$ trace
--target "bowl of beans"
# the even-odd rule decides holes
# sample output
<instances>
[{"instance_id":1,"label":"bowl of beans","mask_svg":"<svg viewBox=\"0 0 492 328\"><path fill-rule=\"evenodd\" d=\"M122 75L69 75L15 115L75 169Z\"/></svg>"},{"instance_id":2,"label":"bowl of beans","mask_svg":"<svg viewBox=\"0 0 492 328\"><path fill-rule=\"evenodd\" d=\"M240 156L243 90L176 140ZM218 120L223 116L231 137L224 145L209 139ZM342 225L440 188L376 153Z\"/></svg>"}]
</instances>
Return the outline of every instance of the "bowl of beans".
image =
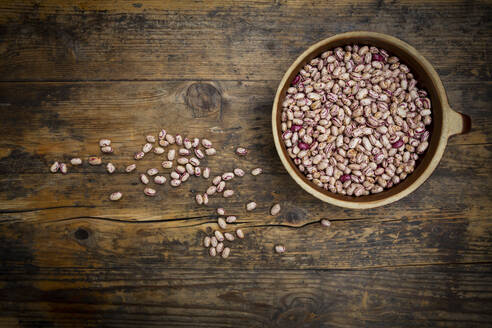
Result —
<instances>
[{"instance_id":1,"label":"bowl of beans","mask_svg":"<svg viewBox=\"0 0 492 328\"><path fill-rule=\"evenodd\" d=\"M275 145L281 161L292 178L305 190L321 200L338 206L357 209L372 208L385 205L403 198L418 188L433 172L442 158L449 136L469 132L471 125L470 118L451 109L442 82L431 64L410 45L394 37L378 33L361 31L339 34L314 44L298 57L285 74L277 90L272 112L272 126Z\"/></svg>"}]
</instances>

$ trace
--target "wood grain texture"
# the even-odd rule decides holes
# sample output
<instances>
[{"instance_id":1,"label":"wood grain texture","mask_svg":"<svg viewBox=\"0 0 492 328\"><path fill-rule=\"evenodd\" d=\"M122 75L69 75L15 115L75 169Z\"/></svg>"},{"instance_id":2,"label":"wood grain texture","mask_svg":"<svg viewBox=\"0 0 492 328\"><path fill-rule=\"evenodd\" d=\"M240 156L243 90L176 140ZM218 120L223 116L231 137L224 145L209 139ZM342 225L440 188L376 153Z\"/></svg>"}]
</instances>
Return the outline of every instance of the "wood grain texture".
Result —
<instances>
[{"instance_id":1,"label":"wood grain texture","mask_svg":"<svg viewBox=\"0 0 492 328\"><path fill-rule=\"evenodd\" d=\"M85 1L74 4L51 0L42 2L20 1L0 3L0 259L0 326L13 327L481 327L490 325L492 296L492 181L491 168L492 103L490 54L492 6L488 2L448 1L337 1L331 2L271 1ZM350 30L371 30L391 34L415 46L435 67L442 79L452 108L471 116L473 128L469 134L451 138L439 167L420 189L395 204L371 210L351 211L322 203L300 189L287 175L275 152L271 135L270 112L277 84L289 64L312 43L329 35ZM256 178L250 175L230 182L237 194L228 200L213 196L208 207L196 206L192 196L211 182L195 177L178 189L159 185L157 198L144 197L137 173L127 174L122 171L148 134L164 127L171 132L210 138L220 153L203 161L215 174L238 167L249 169L262 166L264 174ZM232 243L230 259L209 258L200 240L215 228L215 208L220 205L238 216L238 224L248 237ZM116 153L102 157L116 165L119 171L110 177L102 167L80 166L65 176L48 173L49 162L99 154L97 142L102 137L112 138ZM138 173L159 164L164 158L151 154L138 163ZM236 157L233 151L240 144L252 150L246 159ZM109 202L108 194L119 189L125 194L120 203ZM283 205L277 218L267 213L274 201ZM272 251L275 243L283 243L288 251L281 257ZM248 214L243 206L252 199L258 203L257 210ZM320 218L330 218L332 227L324 230L319 223Z\"/></svg>"},{"instance_id":2,"label":"wood grain texture","mask_svg":"<svg viewBox=\"0 0 492 328\"><path fill-rule=\"evenodd\" d=\"M490 17L492 9L489 3L463 1L415 2L353 1L333 1L328 5L322 2L246 1L195 2L161 1L116 3L89 1L76 5L69 5L62 1L32 2L28 1L8 2L1 5L0 38L5 41L0 58L1 80L105 80L109 79L128 80L180 79L231 80L270 80L279 81L283 73L297 56L310 44L334 34L359 29L385 33L395 36L415 46L435 67L444 80L465 79L469 81L490 80L491 74L488 55L492 42Z\"/></svg>"},{"instance_id":3,"label":"wood grain texture","mask_svg":"<svg viewBox=\"0 0 492 328\"><path fill-rule=\"evenodd\" d=\"M144 321L146 327L264 327L275 328L380 327L392 322L391 326L414 327L483 327L489 324L492 317L487 311L490 307L492 281L490 265L435 266L361 270L331 270L323 271L281 270L239 271L226 267L207 270L172 270L154 265L152 269L148 266L121 266L112 270L102 269L58 268L54 269L33 267L8 279L0 288L0 295L11 295L10 297L0 296L3 317L0 323L15 322L17 316L22 320L22 326L100 327L101 325L115 327L140 326Z\"/></svg>"}]
</instances>

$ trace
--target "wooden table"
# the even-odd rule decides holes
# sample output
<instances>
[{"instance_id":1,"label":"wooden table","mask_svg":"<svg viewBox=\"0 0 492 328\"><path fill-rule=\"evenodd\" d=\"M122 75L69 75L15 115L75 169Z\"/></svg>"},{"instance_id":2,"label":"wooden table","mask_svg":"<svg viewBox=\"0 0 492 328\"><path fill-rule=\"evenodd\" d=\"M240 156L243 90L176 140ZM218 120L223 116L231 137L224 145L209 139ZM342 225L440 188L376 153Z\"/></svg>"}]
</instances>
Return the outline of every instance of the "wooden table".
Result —
<instances>
[{"instance_id":1,"label":"wooden table","mask_svg":"<svg viewBox=\"0 0 492 328\"><path fill-rule=\"evenodd\" d=\"M480 327L492 323L492 185L491 170L492 94L491 85L492 3L476 1L405 2L367 1L293 2L277 1L82 1L76 4L58 0L32 2L24 0L0 3L0 322L1 327L345 327ZM391 34L413 45L433 64L444 82L452 108L472 116L472 133L451 139L440 165L430 179L408 198L382 208L360 211L346 210L322 203L299 188L282 167L272 144L270 114L274 93L284 71L301 52L317 40L349 30L369 30ZM213 196L207 208L193 203L194 193L205 189L209 182L195 178L179 188L159 187L157 198L145 197L137 175L120 172L148 133L154 133L163 127L174 133L210 138L220 153L206 161L213 174L239 166L245 169L261 166L265 173L257 178L249 175L234 182L236 196L226 200ZM246 239L233 242L230 259L210 258L199 241L216 227L214 209L220 205L238 216L238 225L246 232ZM117 165L119 172L109 176L102 166L71 168L69 175L49 174L48 167L52 161L99 154L98 141L102 136L113 139L116 154L103 157ZM160 162L157 156L148 156L139 165L139 172ZM239 159L232 151L240 144L252 150L246 159ZM274 218L267 213L274 201L282 204L282 213ZM110 191L122 190L124 197L118 204L108 201ZM243 204L255 199L259 209L247 215ZM281 257L272 251L275 243L283 243L288 251ZM330 218L333 227L324 230L319 223L320 218Z\"/></svg>"}]
</instances>

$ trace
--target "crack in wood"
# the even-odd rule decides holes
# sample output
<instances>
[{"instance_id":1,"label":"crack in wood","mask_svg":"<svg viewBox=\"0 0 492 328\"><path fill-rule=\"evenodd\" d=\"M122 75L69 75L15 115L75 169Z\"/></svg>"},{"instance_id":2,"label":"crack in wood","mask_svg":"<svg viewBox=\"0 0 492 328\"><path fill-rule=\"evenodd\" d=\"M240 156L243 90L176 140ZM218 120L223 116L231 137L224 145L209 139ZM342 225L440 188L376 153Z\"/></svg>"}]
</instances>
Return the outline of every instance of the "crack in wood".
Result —
<instances>
[{"instance_id":1,"label":"crack in wood","mask_svg":"<svg viewBox=\"0 0 492 328\"><path fill-rule=\"evenodd\" d=\"M57 206L40 208L24 209L14 210L4 209L0 209L0 214L17 213L23 213L39 211L56 209L69 208L96 208L96 206L94 205L67 205L63 206Z\"/></svg>"},{"instance_id":2,"label":"crack in wood","mask_svg":"<svg viewBox=\"0 0 492 328\"><path fill-rule=\"evenodd\" d=\"M210 218L214 216L201 216L184 218L162 219L156 219L139 221L133 220L117 219L108 217L88 216L77 216L75 217L63 218L46 222L44 222L48 224L76 220L84 219L97 220L113 222L120 223L141 224L154 223L166 222L181 221L187 221L189 220Z\"/></svg>"}]
</instances>

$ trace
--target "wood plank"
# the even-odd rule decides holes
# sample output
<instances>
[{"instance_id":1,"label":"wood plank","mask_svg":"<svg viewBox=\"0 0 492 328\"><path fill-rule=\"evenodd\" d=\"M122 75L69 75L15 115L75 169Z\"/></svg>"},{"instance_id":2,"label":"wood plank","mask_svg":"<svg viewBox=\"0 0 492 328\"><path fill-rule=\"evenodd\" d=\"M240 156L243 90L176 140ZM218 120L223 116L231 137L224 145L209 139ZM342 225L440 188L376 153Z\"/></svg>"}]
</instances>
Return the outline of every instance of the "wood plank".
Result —
<instances>
[{"instance_id":1,"label":"wood plank","mask_svg":"<svg viewBox=\"0 0 492 328\"><path fill-rule=\"evenodd\" d=\"M375 218L398 219L404 216L419 217L436 217L455 218L458 214L467 217L491 216L490 189L491 183L490 168L482 164L490 160L490 146L484 145L472 146L450 146L440 165L430 179L414 193L402 200L389 206L399 211L388 211L388 207L359 211L352 211L325 204L301 190L286 173L279 163L268 164L267 160L255 162L265 169L265 173L259 177L247 176L235 179L229 183L237 195L226 200L220 196L212 196L208 207L195 205L193 197L198 192L203 193L211 182L201 178L193 177L177 190L167 185L156 187L159 195L150 199L143 194L143 185L139 182L138 173L127 174L120 173L109 176L102 167L86 167L72 170L81 173L71 173L67 176L44 173L28 173L4 172L0 177L0 213L21 212L17 217L26 220L48 221L77 216L90 216L111 217L117 219L146 221L163 219L204 217L215 215L214 208L223 206L230 213L239 215L253 222L278 223L287 220L289 224L299 226L326 217L333 219L346 219ZM29 154L16 152L0 161L3 168L30 160ZM279 217L275 218L268 215L269 207L275 202L281 203L284 209ZM114 191L124 192L124 198L118 203L111 203L107 197ZM243 206L249 200L255 200L258 204L257 210L247 214ZM223 172L223 163L218 158L209 164L213 172ZM63 207L45 212L30 210ZM230 157L230 169L239 165L232 165L238 161ZM142 173L151 165L138 169ZM119 168L123 162L116 160ZM250 164L242 168L256 166Z\"/></svg>"},{"instance_id":2,"label":"wood plank","mask_svg":"<svg viewBox=\"0 0 492 328\"><path fill-rule=\"evenodd\" d=\"M166 186L158 188L166 193L144 203L155 204L142 210L133 206L144 199L136 174L116 174L108 177L103 167L91 167L86 164L79 168L72 169L68 176L52 175L46 170L52 160L68 161L71 156L87 156L99 153L97 142L100 137L109 137L114 141L116 153L104 158L116 164L120 171L129 163L134 151L141 147L145 135L165 126L169 131L210 138L219 150L220 154L205 161L215 175L238 166L248 170L260 165L266 172L256 179L250 176L234 181L240 196L224 202L234 211L242 213L246 198L262 199L257 220L263 221L272 219L261 217L273 201L282 202L295 213L293 223L301 225L324 216L335 218L387 217L394 219L401 217L400 212L388 212L385 208L359 212L346 211L319 202L298 188L286 174L279 161L271 141L270 110L274 85L262 82L148 82L142 83L112 82L105 83L6 83L0 91L0 103L5 105L5 110L0 111L0 119L7 124L0 132L0 178L3 182L0 191L1 210L20 211L38 208L79 205L96 208L70 209L67 215L63 210L49 213L49 220L83 215L145 220L174 217L198 217L210 214L209 210L190 205L194 192L206 190L207 182L202 179L194 179L178 191ZM489 214L490 169L482 164L490 161L491 124L487 105L492 100L486 86L471 83L465 93L456 83L450 87L450 99L457 110L462 110L473 118L474 128L469 135L453 137L441 163L431 179L417 192L394 205L407 215L411 211L417 216L438 213L451 218L472 208L475 213ZM117 205L108 203L107 196L115 187L125 192L125 199ZM139 173L153 166L158 167L162 159L152 155L139 163ZM251 151L246 160L237 158L232 152L237 145L246 145ZM197 101L187 97L189 88L198 86L205 90ZM220 100L206 108L189 104L201 103L219 93ZM44 218L35 214L24 218ZM215 206L220 203L213 198L211 204ZM283 195L285 189L291 191L288 196ZM256 189L262 183L266 188Z\"/></svg>"},{"instance_id":3,"label":"wood plank","mask_svg":"<svg viewBox=\"0 0 492 328\"><path fill-rule=\"evenodd\" d=\"M322 3L245 1L240 4L234 1L224 1L195 5L191 1L181 4L177 1L117 2L85 1L78 5L57 0L40 3L35 1L3 2L0 6L0 39L4 42L0 48L0 68L2 81L63 80L166 80L170 79L241 80L268 80L279 81L284 71L301 52L314 42L340 32L352 30L370 30L390 34L409 42L433 63L445 82L490 81L490 61L487 56L491 49L492 39L490 35L492 8L487 2L454 1L450 6L447 2L405 1L391 4L379 1L332 1L328 7Z\"/></svg>"},{"instance_id":4,"label":"wood plank","mask_svg":"<svg viewBox=\"0 0 492 328\"><path fill-rule=\"evenodd\" d=\"M436 207L428 213L404 211L394 208L400 214L394 215L371 216L355 219L364 213L348 213L347 218L333 217L331 229L322 228L315 214L308 213L303 225L296 226L300 209L294 209L278 218L262 220L263 215L240 215L237 224L229 225L226 230L233 233L240 226L248 237L224 243L232 248L231 257L227 261L210 258L202 243L204 236L211 235L214 229L218 229L213 215L205 215L198 217L157 217L151 221L139 221L139 214L155 204L147 204L132 210L119 211L120 216L129 215L132 220L126 220L106 209L107 216L94 216L89 213L99 209L75 208L56 209L23 213L9 213L1 215L0 237L3 251L2 260L7 264L15 265L18 256L28 251L32 256L31 265L46 267L116 267L136 264L144 266L157 263L169 268L211 268L230 265L237 268L253 269L352 269L393 266L451 263L474 263L491 262L492 225L490 204L482 204L484 208L440 213ZM273 252L274 244L284 244L287 249L285 255L279 256ZM175 215L183 214L180 206L175 209ZM52 218L57 215L66 217Z\"/></svg>"},{"instance_id":5,"label":"wood plank","mask_svg":"<svg viewBox=\"0 0 492 328\"><path fill-rule=\"evenodd\" d=\"M232 267L206 270L171 270L155 265L120 267L116 270L85 268L54 268L27 266L21 274L10 275L3 269L0 276L5 282L0 285L0 324L17 323L24 327L39 326L90 327L110 326L115 327L139 326L152 327L269 327L273 328L324 327L485 327L492 319L489 311L492 299L491 265L439 266L372 269L373 270L281 271L256 270L245 272L236 270Z\"/></svg>"},{"instance_id":6,"label":"wood plank","mask_svg":"<svg viewBox=\"0 0 492 328\"><path fill-rule=\"evenodd\" d=\"M97 140L104 136L112 138L116 143L118 153L128 157L141 145L144 136L165 127L172 132L212 138L222 150L230 151L241 142L272 153L270 114L277 83L272 81L257 82L169 81L161 82L46 83L0 83L0 119L5 123L0 135L0 156L7 156L11 150L21 147L28 152L51 158L69 155L67 150L72 149L70 154L94 154L98 152ZM492 142L489 106L492 101L492 95L489 91L490 85L486 83L469 84L449 83L447 88L451 106L456 110L471 116L473 128L470 134L450 138L450 144L480 144ZM192 96L189 89L200 88L199 96ZM8 169L17 172L26 166L18 165ZM251 156L256 161L256 151ZM217 99L212 103L208 103L209 99ZM44 172L40 167L36 172Z\"/></svg>"}]
</instances>

